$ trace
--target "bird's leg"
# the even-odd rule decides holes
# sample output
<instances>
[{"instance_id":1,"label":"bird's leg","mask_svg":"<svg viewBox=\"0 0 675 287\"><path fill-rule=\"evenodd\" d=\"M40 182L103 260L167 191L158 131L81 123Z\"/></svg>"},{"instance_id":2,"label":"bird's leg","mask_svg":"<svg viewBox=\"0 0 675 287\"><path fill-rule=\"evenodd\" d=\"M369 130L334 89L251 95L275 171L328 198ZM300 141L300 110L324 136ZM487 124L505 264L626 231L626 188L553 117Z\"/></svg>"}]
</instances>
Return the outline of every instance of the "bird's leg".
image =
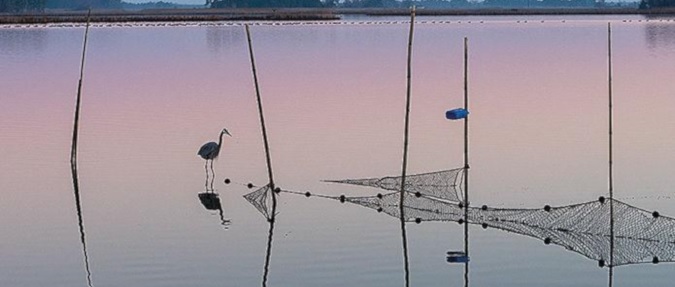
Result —
<instances>
[{"instance_id":1,"label":"bird's leg","mask_svg":"<svg viewBox=\"0 0 675 287\"><path fill-rule=\"evenodd\" d=\"M215 180L215 173L213 167L213 158L211 161L211 166L210 164L212 175L211 184L211 188L212 192L215 191L213 187L213 183Z\"/></svg>"},{"instance_id":2,"label":"bird's leg","mask_svg":"<svg viewBox=\"0 0 675 287\"><path fill-rule=\"evenodd\" d=\"M209 180L208 165L208 160L206 160L205 163L205 173L206 177L205 184L205 191L207 192L209 191L208 184Z\"/></svg>"}]
</instances>

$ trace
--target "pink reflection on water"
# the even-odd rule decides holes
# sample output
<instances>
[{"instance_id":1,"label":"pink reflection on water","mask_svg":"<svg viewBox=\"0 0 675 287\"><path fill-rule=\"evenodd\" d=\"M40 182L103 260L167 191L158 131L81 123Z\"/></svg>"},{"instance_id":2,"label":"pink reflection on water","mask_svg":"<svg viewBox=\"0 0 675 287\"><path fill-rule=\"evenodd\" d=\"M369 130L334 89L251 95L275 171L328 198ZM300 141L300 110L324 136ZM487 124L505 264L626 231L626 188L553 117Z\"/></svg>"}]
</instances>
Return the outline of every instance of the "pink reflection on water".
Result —
<instances>
[{"instance_id":1,"label":"pink reflection on water","mask_svg":"<svg viewBox=\"0 0 675 287\"><path fill-rule=\"evenodd\" d=\"M93 29L86 71L81 130L80 172L88 236L92 243L92 258L106 258L109 269L129 258L144 263L158 247L172 246L173 240L192 245L195 239L180 236L185 229L204 234L203 209L190 209L203 185L203 162L195 154L201 144L215 139L224 126L233 133L216 164L216 188L222 193L225 211L235 216L233 228L253 232L258 216L240 197L247 189L219 184L226 176L239 183L265 183L264 158L243 27ZM591 200L606 192L606 24L602 21L539 24L487 23L480 26L420 24L415 36L410 170L415 173L455 167L461 165L461 124L445 121L444 111L462 105L462 36L470 39L472 198L476 204L535 206ZM336 194L366 192L325 185L319 180L391 175L400 173L405 83L406 25L359 26L256 27L252 30L277 182L285 188ZM44 240L22 242L38 233L56 239L53 247L72 239L71 203L67 165L81 35L80 29L48 29L46 40L26 41L42 54L34 58L13 48L2 54L0 122L0 163L2 194L0 224L17 232L5 237L11 245L26 247ZM614 37L617 194L624 197L665 194L672 183L675 110L673 54L653 48L653 33L644 25L616 23ZM298 217L314 225L303 213L352 218L343 209L318 209L311 202L289 203L298 209L284 211L289 218ZM254 237L244 232L225 235L234 242L246 242ZM245 265L258 260L221 246L223 252L242 257ZM31 227L24 227L22 218L34 218L34 209L41 212ZM137 255L115 254L119 248L138 251ZM665 203L647 202L645 208L663 208ZM192 258L175 250L177 258ZM670 32L674 25L658 28ZM675 214L672 208L661 214ZM15 192L29 188L31 193Z\"/></svg>"}]
</instances>

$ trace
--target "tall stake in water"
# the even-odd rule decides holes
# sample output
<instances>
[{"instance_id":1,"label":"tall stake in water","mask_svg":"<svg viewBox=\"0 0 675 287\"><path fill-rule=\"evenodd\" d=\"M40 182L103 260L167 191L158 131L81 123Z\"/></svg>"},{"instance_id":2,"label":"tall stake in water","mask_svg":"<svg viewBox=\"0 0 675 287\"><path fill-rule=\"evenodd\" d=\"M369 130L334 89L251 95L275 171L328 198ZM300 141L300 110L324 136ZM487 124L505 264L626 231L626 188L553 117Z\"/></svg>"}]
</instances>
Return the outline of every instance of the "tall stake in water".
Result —
<instances>
[{"instance_id":1,"label":"tall stake in water","mask_svg":"<svg viewBox=\"0 0 675 287\"><path fill-rule=\"evenodd\" d=\"M465 236L464 240L465 250L465 254L468 259L469 253L469 227L468 221L469 199L468 195L469 191L469 146L468 142L469 134L469 116L468 113L464 119L464 192L464 203L465 207L464 212L464 230ZM468 111L468 40L466 36L464 39L464 109ZM465 264L465 286L468 286L469 260Z\"/></svg>"},{"instance_id":2,"label":"tall stake in water","mask_svg":"<svg viewBox=\"0 0 675 287\"><path fill-rule=\"evenodd\" d=\"M610 263L609 272L609 285L612 286L613 276L613 269L614 263L613 259L614 255L614 205L613 182L613 105L612 82L612 61L611 28L611 23L608 23L608 37L607 41L608 47L608 82L609 124L608 130L609 132L609 160L608 165L609 181L610 213L610 250L609 259Z\"/></svg>"},{"instance_id":3,"label":"tall stake in water","mask_svg":"<svg viewBox=\"0 0 675 287\"><path fill-rule=\"evenodd\" d=\"M271 160L268 140L262 104L255 63L249 26L245 25L252 70L253 78L254 82L259 115L260 120L268 171L269 183L269 187L272 197L272 211L268 219L270 224L265 264L262 286L267 286L267 280L271 255L272 242L275 219L277 203Z\"/></svg>"},{"instance_id":4,"label":"tall stake in water","mask_svg":"<svg viewBox=\"0 0 675 287\"><path fill-rule=\"evenodd\" d=\"M269 184L271 189L274 190L274 184L272 168L270 152L264 115L257 74L250 32L248 23L245 27L247 38L252 71L255 88L257 102L260 122L264 145L267 166L268 170Z\"/></svg>"},{"instance_id":5,"label":"tall stake in water","mask_svg":"<svg viewBox=\"0 0 675 287\"><path fill-rule=\"evenodd\" d=\"M77 148L79 128L78 129L80 110L81 98L84 70L86 51L91 14L91 10L89 10L87 17L87 21L85 30L81 61L76 103L71 149L71 169L75 201L78 220L78 224L83 252L85 266L85 270L87 274L87 282L88 286L92 286L91 274L86 244L84 224L83 220L78 178L77 165Z\"/></svg>"},{"instance_id":6,"label":"tall stake in water","mask_svg":"<svg viewBox=\"0 0 675 287\"><path fill-rule=\"evenodd\" d=\"M90 24L91 14L91 9L88 12L83 45L81 60L80 71L77 93L75 113L73 130L71 148L71 165L75 165L77 160L77 148L79 128L79 120L80 112L81 96L83 80L85 62L89 28Z\"/></svg>"},{"instance_id":7,"label":"tall stake in water","mask_svg":"<svg viewBox=\"0 0 675 287\"><path fill-rule=\"evenodd\" d=\"M408 42L407 65L407 81L406 100L405 117L404 140L403 158L402 167L402 173L399 208L400 206L400 218L402 234L402 239L404 260L405 282L405 287L409 286L409 264L407 248L407 239L405 221L404 208L405 186L409 137L409 125L411 96L411 73L412 69L411 65L412 57L412 47L415 16L415 6L413 6L411 10L411 16Z\"/></svg>"}]
</instances>

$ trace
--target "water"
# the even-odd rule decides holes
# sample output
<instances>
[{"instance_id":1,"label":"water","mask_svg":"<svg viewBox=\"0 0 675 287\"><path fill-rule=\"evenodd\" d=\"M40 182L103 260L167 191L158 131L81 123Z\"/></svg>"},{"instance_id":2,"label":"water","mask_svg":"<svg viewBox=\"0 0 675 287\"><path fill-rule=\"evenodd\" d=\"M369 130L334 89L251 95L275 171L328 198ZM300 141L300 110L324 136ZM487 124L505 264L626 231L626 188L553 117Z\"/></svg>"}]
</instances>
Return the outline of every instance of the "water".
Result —
<instances>
[{"instance_id":1,"label":"water","mask_svg":"<svg viewBox=\"0 0 675 287\"><path fill-rule=\"evenodd\" d=\"M97 25L91 29L84 82L78 164L79 188L91 279L94 286L259 286L262 280L269 226L264 217L241 196L251 191L244 184L265 185L267 175L244 31L242 25L190 23L172 26L152 24L140 26ZM578 16L539 16L535 17L421 17L415 31L409 172L416 173L459 167L462 161L462 125L443 119L444 110L462 106L462 37L470 38L471 149L471 196L473 205L522 208L563 205L593 200L607 193L607 97L606 22L613 24L614 61L616 197L630 204L669 216L675 215L672 196L675 147L675 85L670 77L675 73L675 18ZM324 179L364 178L400 174L405 90L406 18L346 18L342 24L253 25L252 33L277 185L285 189L335 196L375 195L377 190L324 183ZM70 142L83 27L56 25L49 27L0 27L0 179L0 286L87 286L87 281L69 162ZM399 222L393 218L359 206L321 198L282 194L279 199L267 286L402 286L404 276ZM470 286L607 286L608 269L574 252L527 237L471 225ZM453 222L408 224L411 286L463 286L464 267L445 263L445 251L463 249L463 227ZM202 143L215 140L224 126L232 133L215 165L217 177L214 186L221 199L224 217L232 222L224 227L217 211L207 211L196 196L205 190L204 162L195 154ZM615 267L614 286L669 286L674 278L669 263ZM225 177L236 183L224 185Z\"/></svg>"}]
</instances>

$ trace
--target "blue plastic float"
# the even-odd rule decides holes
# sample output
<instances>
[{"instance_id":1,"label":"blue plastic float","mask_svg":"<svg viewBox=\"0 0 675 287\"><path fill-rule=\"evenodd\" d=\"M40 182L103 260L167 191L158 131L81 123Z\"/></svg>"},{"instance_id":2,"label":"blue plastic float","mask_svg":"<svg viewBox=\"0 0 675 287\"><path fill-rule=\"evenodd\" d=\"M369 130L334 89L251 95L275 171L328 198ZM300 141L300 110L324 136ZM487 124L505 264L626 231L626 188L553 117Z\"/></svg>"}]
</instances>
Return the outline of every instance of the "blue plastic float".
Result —
<instances>
[{"instance_id":1,"label":"blue plastic float","mask_svg":"<svg viewBox=\"0 0 675 287\"><path fill-rule=\"evenodd\" d=\"M450 120L456 120L463 119L467 117L469 113L468 110L462 108L459 108L447 111L446 112L446 118Z\"/></svg>"},{"instance_id":2,"label":"blue plastic float","mask_svg":"<svg viewBox=\"0 0 675 287\"><path fill-rule=\"evenodd\" d=\"M447 251L447 257L446 259L448 263L465 263L469 262L469 258L466 254L465 252L459 251Z\"/></svg>"}]
</instances>

